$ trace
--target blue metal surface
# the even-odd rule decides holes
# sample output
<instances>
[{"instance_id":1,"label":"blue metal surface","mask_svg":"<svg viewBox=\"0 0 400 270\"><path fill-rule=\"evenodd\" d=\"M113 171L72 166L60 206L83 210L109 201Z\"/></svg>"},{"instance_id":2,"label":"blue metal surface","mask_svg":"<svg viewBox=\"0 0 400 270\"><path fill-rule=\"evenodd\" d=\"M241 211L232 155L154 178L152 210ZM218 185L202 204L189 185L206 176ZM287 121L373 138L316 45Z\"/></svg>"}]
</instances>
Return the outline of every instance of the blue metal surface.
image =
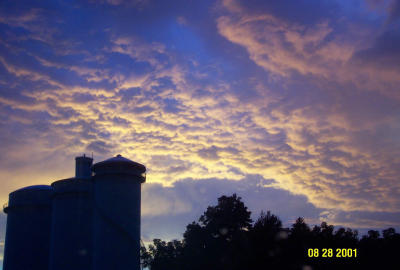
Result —
<instances>
[{"instance_id":1,"label":"blue metal surface","mask_svg":"<svg viewBox=\"0 0 400 270\"><path fill-rule=\"evenodd\" d=\"M77 178L81 178L90 179L92 174L91 169L93 159L84 155L85 156L77 157L75 158L76 162L75 171L75 177Z\"/></svg>"},{"instance_id":2,"label":"blue metal surface","mask_svg":"<svg viewBox=\"0 0 400 270\"><path fill-rule=\"evenodd\" d=\"M145 180L145 166L118 155L118 156L98 163L91 166L93 160L84 156L76 158L76 177L57 181L50 186L44 185L25 187L10 193L8 204L4 205L4 212L8 213L7 222L3 270L100 270L119 269L140 270L140 223L141 185ZM95 175L92 177L92 169Z\"/></svg>"},{"instance_id":3,"label":"blue metal surface","mask_svg":"<svg viewBox=\"0 0 400 270\"><path fill-rule=\"evenodd\" d=\"M3 270L7 270L48 269L49 248L51 216L51 198L53 190L50 186L30 186L10 193L8 206L4 209L7 214L7 221L5 245L3 266Z\"/></svg>"},{"instance_id":4,"label":"blue metal surface","mask_svg":"<svg viewBox=\"0 0 400 270\"><path fill-rule=\"evenodd\" d=\"M92 255L92 181L85 179L79 179L71 178L54 182L52 185L54 189L53 205L52 224L50 251L50 261L49 270L84 270L91 269Z\"/></svg>"},{"instance_id":5,"label":"blue metal surface","mask_svg":"<svg viewBox=\"0 0 400 270\"><path fill-rule=\"evenodd\" d=\"M140 175L145 172L145 167L142 165L117 156L116 158L100 163L94 165L94 233L93 268L97 270L116 269L123 269L140 270L140 215L141 193L141 184L144 180Z\"/></svg>"}]
</instances>

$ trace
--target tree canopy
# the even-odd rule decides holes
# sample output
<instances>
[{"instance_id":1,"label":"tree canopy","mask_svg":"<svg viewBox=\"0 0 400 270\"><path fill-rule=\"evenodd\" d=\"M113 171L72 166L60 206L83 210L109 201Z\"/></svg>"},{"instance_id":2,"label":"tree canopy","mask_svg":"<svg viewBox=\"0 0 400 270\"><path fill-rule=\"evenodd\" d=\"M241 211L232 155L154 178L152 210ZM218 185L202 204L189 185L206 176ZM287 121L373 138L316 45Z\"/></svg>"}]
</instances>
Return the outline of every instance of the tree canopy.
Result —
<instances>
[{"instance_id":1,"label":"tree canopy","mask_svg":"<svg viewBox=\"0 0 400 270\"><path fill-rule=\"evenodd\" d=\"M214 270L279 269L370 269L375 268L398 269L396 253L400 244L400 235L393 228L384 229L380 235L379 231L371 230L360 239L357 231L350 228L338 228L335 232L335 227L324 222L311 228L302 217L297 218L290 228L283 228L281 220L269 211L260 213L254 224L250 217L251 213L238 195L234 194L230 196L221 196L216 206L209 206L196 222L188 224L181 240L166 242L156 238L148 249L142 248L141 254L143 265L151 270L202 270L207 269ZM322 249L327 249L325 258ZM339 251L343 257L337 257ZM330 248L333 253L328 253Z\"/></svg>"}]
</instances>

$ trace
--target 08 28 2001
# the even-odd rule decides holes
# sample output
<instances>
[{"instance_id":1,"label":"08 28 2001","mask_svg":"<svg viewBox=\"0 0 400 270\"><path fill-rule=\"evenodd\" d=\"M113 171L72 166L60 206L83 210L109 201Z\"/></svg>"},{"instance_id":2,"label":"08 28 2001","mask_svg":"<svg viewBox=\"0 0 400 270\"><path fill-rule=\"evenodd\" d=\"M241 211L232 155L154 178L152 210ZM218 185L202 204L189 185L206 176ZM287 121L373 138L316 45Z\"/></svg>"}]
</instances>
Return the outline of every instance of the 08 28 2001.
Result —
<instances>
[{"instance_id":1,"label":"08 28 2001","mask_svg":"<svg viewBox=\"0 0 400 270\"><path fill-rule=\"evenodd\" d=\"M321 257L322 258L329 258L333 257L340 258L353 258L357 257L357 249L347 248L338 248L334 249L330 248L324 248L320 249L316 248L308 248L307 253L308 257L313 258Z\"/></svg>"}]
</instances>

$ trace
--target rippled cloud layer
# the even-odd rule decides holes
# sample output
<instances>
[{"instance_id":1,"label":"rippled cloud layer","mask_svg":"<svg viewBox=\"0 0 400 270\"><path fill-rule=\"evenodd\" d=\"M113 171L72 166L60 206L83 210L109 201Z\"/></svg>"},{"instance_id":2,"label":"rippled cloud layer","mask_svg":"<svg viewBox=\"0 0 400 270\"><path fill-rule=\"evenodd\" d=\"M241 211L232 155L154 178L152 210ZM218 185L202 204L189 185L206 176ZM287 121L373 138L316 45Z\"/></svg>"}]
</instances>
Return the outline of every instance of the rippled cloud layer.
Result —
<instances>
[{"instance_id":1,"label":"rippled cloud layer","mask_svg":"<svg viewBox=\"0 0 400 270\"><path fill-rule=\"evenodd\" d=\"M147 165L149 186L144 188L143 216L150 224L168 215L184 222L200 211L195 204L220 193L213 190L242 193L252 199L251 205L256 210L274 208L272 200L265 198L285 194L299 203L281 204L275 211L282 212L287 223L294 215L305 216L316 223L323 219L331 223L361 228L400 225L397 215L400 210L400 91L400 30L399 1L357 1L351 5L346 1L241 1L237 0L211 1L79 1L73 4L63 1L41 2L40 6L6 1L0 10L0 140L3 153L0 157L1 199L6 202L8 192L25 185L43 183L69 176L73 173L73 156L92 152L96 162L118 153ZM263 196L253 196L261 188ZM195 195L187 198L189 190Z\"/></svg>"}]
</instances>

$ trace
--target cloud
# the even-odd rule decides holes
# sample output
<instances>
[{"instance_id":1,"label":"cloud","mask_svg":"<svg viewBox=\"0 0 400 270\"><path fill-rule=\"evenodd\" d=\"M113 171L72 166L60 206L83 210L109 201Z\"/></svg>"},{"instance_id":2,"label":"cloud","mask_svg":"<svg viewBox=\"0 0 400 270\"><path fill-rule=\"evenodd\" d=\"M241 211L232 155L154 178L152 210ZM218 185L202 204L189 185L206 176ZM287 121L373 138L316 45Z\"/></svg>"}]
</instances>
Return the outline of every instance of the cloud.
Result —
<instances>
[{"instance_id":1,"label":"cloud","mask_svg":"<svg viewBox=\"0 0 400 270\"><path fill-rule=\"evenodd\" d=\"M329 14L324 17L318 15L307 18L305 14L301 13L293 19L290 14L282 13L283 6L272 4L270 8L251 8L240 1L223 1L224 8L231 12L217 18L217 25L219 33L228 40L246 49L250 59L259 66L266 70L272 76L276 75L288 78L294 76L298 73L303 76L315 76L320 79L346 84L351 83L363 90L378 91L398 100L398 94L391 88L398 83L399 70L389 63L379 64L383 59L383 54L378 57L371 55L371 59L377 60L378 64L374 61L359 63L353 61L353 56L363 52L373 40L374 27L363 23L357 23L339 16L342 12L336 7L339 15L335 16ZM384 39L389 38L386 33L385 37L378 37L376 41L378 47L390 47L394 40L392 35L392 41ZM313 8L314 12L329 10L328 6L321 4ZM298 3L300 9L307 10L307 5L303 3ZM392 54L395 47L391 47L388 54ZM389 83L391 87L385 87ZM376 50L372 49L371 53Z\"/></svg>"},{"instance_id":2,"label":"cloud","mask_svg":"<svg viewBox=\"0 0 400 270\"><path fill-rule=\"evenodd\" d=\"M200 149L198 152L199 156L205 159L218 160L219 158L217 151L217 148L214 146L211 147L207 149Z\"/></svg>"},{"instance_id":3,"label":"cloud","mask_svg":"<svg viewBox=\"0 0 400 270\"><path fill-rule=\"evenodd\" d=\"M246 205L252 213L252 218L255 220L262 210L270 210L281 217L287 226L299 215L303 215L312 220L316 220L320 211L308 202L304 196L298 196L290 194L289 192L267 187L263 187L263 183L269 183L269 181L257 176L249 176L248 180L237 181L233 182L226 179L208 179L197 181L190 179L186 179L176 182L170 187L164 187L159 184L146 183L143 187L142 209L143 221L142 239L148 241L153 238L160 237L169 239L176 238L181 239L186 226L193 221L196 221L209 205L215 205L219 196L237 194L242 197Z\"/></svg>"},{"instance_id":4,"label":"cloud","mask_svg":"<svg viewBox=\"0 0 400 270\"><path fill-rule=\"evenodd\" d=\"M348 227L362 229L381 228L398 227L400 219L399 218L399 212L368 212L360 211L348 212L331 210L327 210L320 213L320 221L331 220L337 224L341 224Z\"/></svg>"},{"instance_id":5,"label":"cloud","mask_svg":"<svg viewBox=\"0 0 400 270\"><path fill-rule=\"evenodd\" d=\"M353 49L345 46L339 46L334 41L332 37L333 30L328 21L318 21L311 25L296 24L276 16L270 13L260 13L258 8L256 12L244 8L237 1L223 1L228 10L234 11L235 16L222 16L218 18L217 23L219 33L232 42L240 45L246 48L250 58L261 67L268 71L284 76L288 76L290 71L297 71L304 75L310 74L328 77L331 73L326 65L327 61L332 60L340 62L350 57ZM330 54L324 53L329 48Z\"/></svg>"},{"instance_id":6,"label":"cloud","mask_svg":"<svg viewBox=\"0 0 400 270\"><path fill-rule=\"evenodd\" d=\"M130 1L124 0L89 0L89 3L95 3L108 4L113 6L117 6L121 5L126 6L131 6L141 7L146 5L148 1L146 0L128 0Z\"/></svg>"},{"instance_id":7,"label":"cloud","mask_svg":"<svg viewBox=\"0 0 400 270\"><path fill-rule=\"evenodd\" d=\"M388 17L389 22L393 22L397 20L400 16L400 1L398 0L392 0L388 8L389 18Z\"/></svg>"},{"instance_id":8,"label":"cloud","mask_svg":"<svg viewBox=\"0 0 400 270\"><path fill-rule=\"evenodd\" d=\"M106 155L104 154L109 154L113 148L112 145L111 145L104 141L97 140L90 143L89 144L86 149L88 151L94 151L100 154Z\"/></svg>"},{"instance_id":9,"label":"cloud","mask_svg":"<svg viewBox=\"0 0 400 270\"><path fill-rule=\"evenodd\" d=\"M248 175L244 180L232 182L226 179L208 179L197 181L186 179L176 182L170 187L164 187L159 184L145 183L143 187L142 210L142 239L147 242L154 238L171 239L181 239L186 226L193 221L197 221L204 212L208 206L216 205L218 197L235 193L242 198L245 204L252 213L251 218L255 221L261 212L269 210L280 218L285 226L290 227L298 216L303 216L310 225L319 224L323 221L333 224L335 228L344 227L349 227L363 231L367 229L378 228L399 227L400 223L397 212L350 212L318 208L309 203L305 196L295 195L283 190L263 186L270 181L256 175Z\"/></svg>"},{"instance_id":10,"label":"cloud","mask_svg":"<svg viewBox=\"0 0 400 270\"><path fill-rule=\"evenodd\" d=\"M399 69L397 64L400 58L400 48L399 50L400 42L400 32L393 30L388 30L376 38L374 44L370 47L360 51L356 52L353 56L354 61L359 61L360 65L365 64L372 65L377 68L384 69Z\"/></svg>"},{"instance_id":11,"label":"cloud","mask_svg":"<svg viewBox=\"0 0 400 270\"><path fill-rule=\"evenodd\" d=\"M185 215L194 209L197 202L182 198L185 188L177 190L180 182L190 178L193 187L207 179L214 179L213 184L225 183L221 190L243 187L238 185L252 174L269 180L267 196L300 196L309 209L337 210L346 213L371 213L364 222L375 226L374 213L386 211L395 214L400 206L398 177L400 120L399 116L397 49L398 32L379 17L375 26L359 11L324 2L295 1L288 10L286 2L224 1L208 6L202 1L191 6L176 2L167 3L151 1L143 9L120 2L112 6L79 3L75 6L45 5L38 11L16 12L16 7L11 5L8 17L0 25L4 38L0 39L0 131L0 144L7 155L1 157L2 198L6 200L7 193L23 185L43 183L70 176L73 171L73 158L85 151L93 152L97 162L118 153L146 165L148 181L155 185L154 192L170 194L148 209L164 206L153 213L170 212L175 215ZM264 204L264 197L254 195L253 205ZM217 196L211 187L202 196L209 198ZM36 24L49 31L42 32L30 26ZM319 220L318 211L308 215ZM296 200L287 207L296 210ZM161 216L152 216L154 222L161 221ZM91 18L83 23L76 18ZM338 220L350 221L337 214ZM387 221L393 220L388 213ZM22 25L17 25L20 16Z\"/></svg>"}]
</instances>

